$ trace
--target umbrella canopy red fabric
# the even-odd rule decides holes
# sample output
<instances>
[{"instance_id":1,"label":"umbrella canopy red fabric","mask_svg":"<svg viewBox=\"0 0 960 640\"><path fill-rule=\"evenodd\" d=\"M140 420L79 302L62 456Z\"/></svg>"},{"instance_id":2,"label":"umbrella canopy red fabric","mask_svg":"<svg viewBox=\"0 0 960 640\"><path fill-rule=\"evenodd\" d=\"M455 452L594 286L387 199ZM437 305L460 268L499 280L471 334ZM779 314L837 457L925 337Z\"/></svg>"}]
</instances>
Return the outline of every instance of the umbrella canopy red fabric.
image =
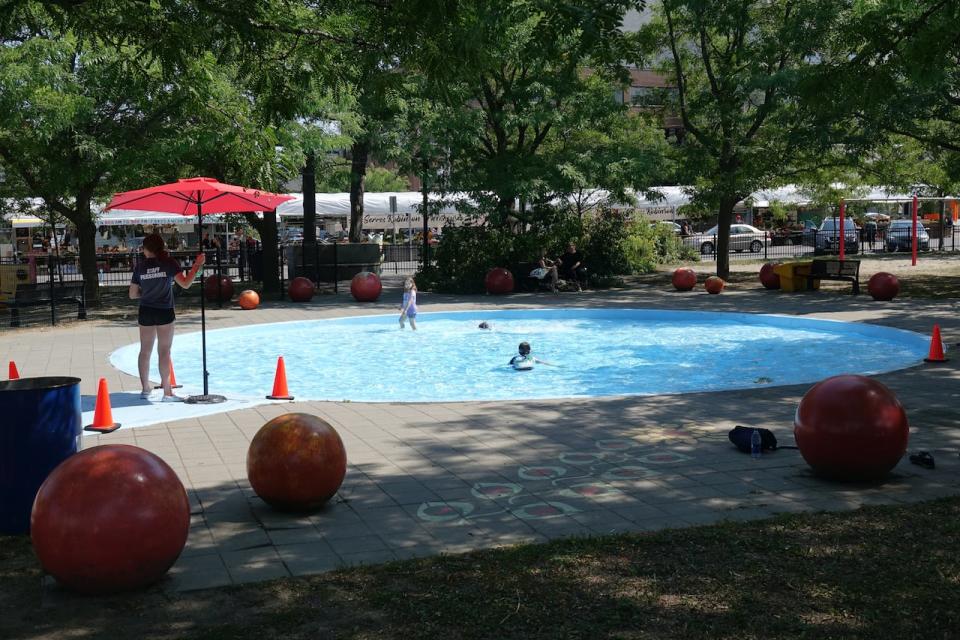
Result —
<instances>
[{"instance_id":1,"label":"umbrella canopy red fabric","mask_svg":"<svg viewBox=\"0 0 960 640\"><path fill-rule=\"evenodd\" d=\"M203 177L179 179L177 182L115 194L106 208L108 210L116 209L167 212L187 216L222 213L266 211L273 210L282 203L291 200L293 196L273 193L222 183L213 178Z\"/></svg>"}]
</instances>

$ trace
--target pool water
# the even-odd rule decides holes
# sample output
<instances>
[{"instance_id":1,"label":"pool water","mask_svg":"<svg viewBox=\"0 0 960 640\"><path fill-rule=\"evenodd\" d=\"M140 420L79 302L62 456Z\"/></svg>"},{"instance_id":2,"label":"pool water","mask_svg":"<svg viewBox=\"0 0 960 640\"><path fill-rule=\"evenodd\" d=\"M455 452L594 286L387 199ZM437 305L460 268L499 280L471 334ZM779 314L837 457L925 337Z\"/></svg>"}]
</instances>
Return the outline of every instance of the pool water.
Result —
<instances>
[{"instance_id":1,"label":"pool water","mask_svg":"<svg viewBox=\"0 0 960 640\"><path fill-rule=\"evenodd\" d=\"M908 367L923 360L930 339L916 333L873 325L771 315L631 309L539 309L523 310L422 313L417 318L418 331L400 330L395 314L256 325L207 332L210 391L235 398L261 398L271 391L277 356L284 356L290 391L299 400L344 400L374 402L419 402L528 399L665 394L810 383L841 373L875 374ZM202 391L200 333L177 334L172 355L178 380L189 394ZM533 355L553 365L537 364L531 371L515 371L507 364L522 340L531 343ZM110 359L117 368L136 376L138 344L117 349ZM492 331L477 328L482 320L492 324Z\"/></svg>"}]
</instances>

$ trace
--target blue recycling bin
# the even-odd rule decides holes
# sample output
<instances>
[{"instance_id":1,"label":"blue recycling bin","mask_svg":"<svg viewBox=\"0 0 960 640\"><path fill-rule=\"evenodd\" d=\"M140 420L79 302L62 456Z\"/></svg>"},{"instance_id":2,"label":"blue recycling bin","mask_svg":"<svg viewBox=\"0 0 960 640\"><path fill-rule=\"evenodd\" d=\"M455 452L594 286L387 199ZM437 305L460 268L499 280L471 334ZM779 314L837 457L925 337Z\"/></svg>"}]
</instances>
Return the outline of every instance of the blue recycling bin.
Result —
<instances>
[{"instance_id":1,"label":"blue recycling bin","mask_svg":"<svg viewBox=\"0 0 960 640\"><path fill-rule=\"evenodd\" d=\"M0 534L28 534L33 503L40 486L54 468L78 450L82 431L81 414L80 379L71 377L36 377L0 382L0 481Z\"/></svg>"}]
</instances>

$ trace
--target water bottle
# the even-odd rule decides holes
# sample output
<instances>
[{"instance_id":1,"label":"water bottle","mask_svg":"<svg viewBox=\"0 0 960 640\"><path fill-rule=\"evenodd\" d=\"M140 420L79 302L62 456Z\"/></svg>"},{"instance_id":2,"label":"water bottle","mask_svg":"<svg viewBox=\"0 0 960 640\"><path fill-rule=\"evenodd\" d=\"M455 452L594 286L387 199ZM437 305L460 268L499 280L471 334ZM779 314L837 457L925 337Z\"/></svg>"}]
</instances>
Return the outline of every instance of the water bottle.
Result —
<instances>
[{"instance_id":1,"label":"water bottle","mask_svg":"<svg viewBox=\"0 0 960 640\"><path fill-rule=\"evenodd\" d=\"M762 438L758 429L754 429L751 436L751 457L756 459L761 457L762 451Z\"/></svg>"}]
</instances>

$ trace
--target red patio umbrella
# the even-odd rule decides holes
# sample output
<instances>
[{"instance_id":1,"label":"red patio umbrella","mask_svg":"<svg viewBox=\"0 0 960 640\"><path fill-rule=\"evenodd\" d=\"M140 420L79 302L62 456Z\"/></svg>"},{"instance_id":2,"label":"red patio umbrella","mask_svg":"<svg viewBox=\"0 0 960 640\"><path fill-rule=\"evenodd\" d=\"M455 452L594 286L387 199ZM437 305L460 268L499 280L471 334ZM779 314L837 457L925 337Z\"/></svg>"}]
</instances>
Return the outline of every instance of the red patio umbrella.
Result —
<instances>
[{"instance_id":1,"label":"red patio umbrella","mask_svg":"<svg viewBox=\"0 0 960 640\"><path fill-rule=\"evenodd\" d=\"M196 177L178 180L177 182L115 194L106 209L137 210L174 213L185 216L197 216L198 225L202 225L203 214L271 211L284 202L291 200L294 196L278 194L222 183L212 178ZM203 374L203 396L191 396L186 402L197 403L213 403L225 401L223 396L209 394L205 333L205 295L201 291L201 327Z\"/></svg>"}]
</instances>

